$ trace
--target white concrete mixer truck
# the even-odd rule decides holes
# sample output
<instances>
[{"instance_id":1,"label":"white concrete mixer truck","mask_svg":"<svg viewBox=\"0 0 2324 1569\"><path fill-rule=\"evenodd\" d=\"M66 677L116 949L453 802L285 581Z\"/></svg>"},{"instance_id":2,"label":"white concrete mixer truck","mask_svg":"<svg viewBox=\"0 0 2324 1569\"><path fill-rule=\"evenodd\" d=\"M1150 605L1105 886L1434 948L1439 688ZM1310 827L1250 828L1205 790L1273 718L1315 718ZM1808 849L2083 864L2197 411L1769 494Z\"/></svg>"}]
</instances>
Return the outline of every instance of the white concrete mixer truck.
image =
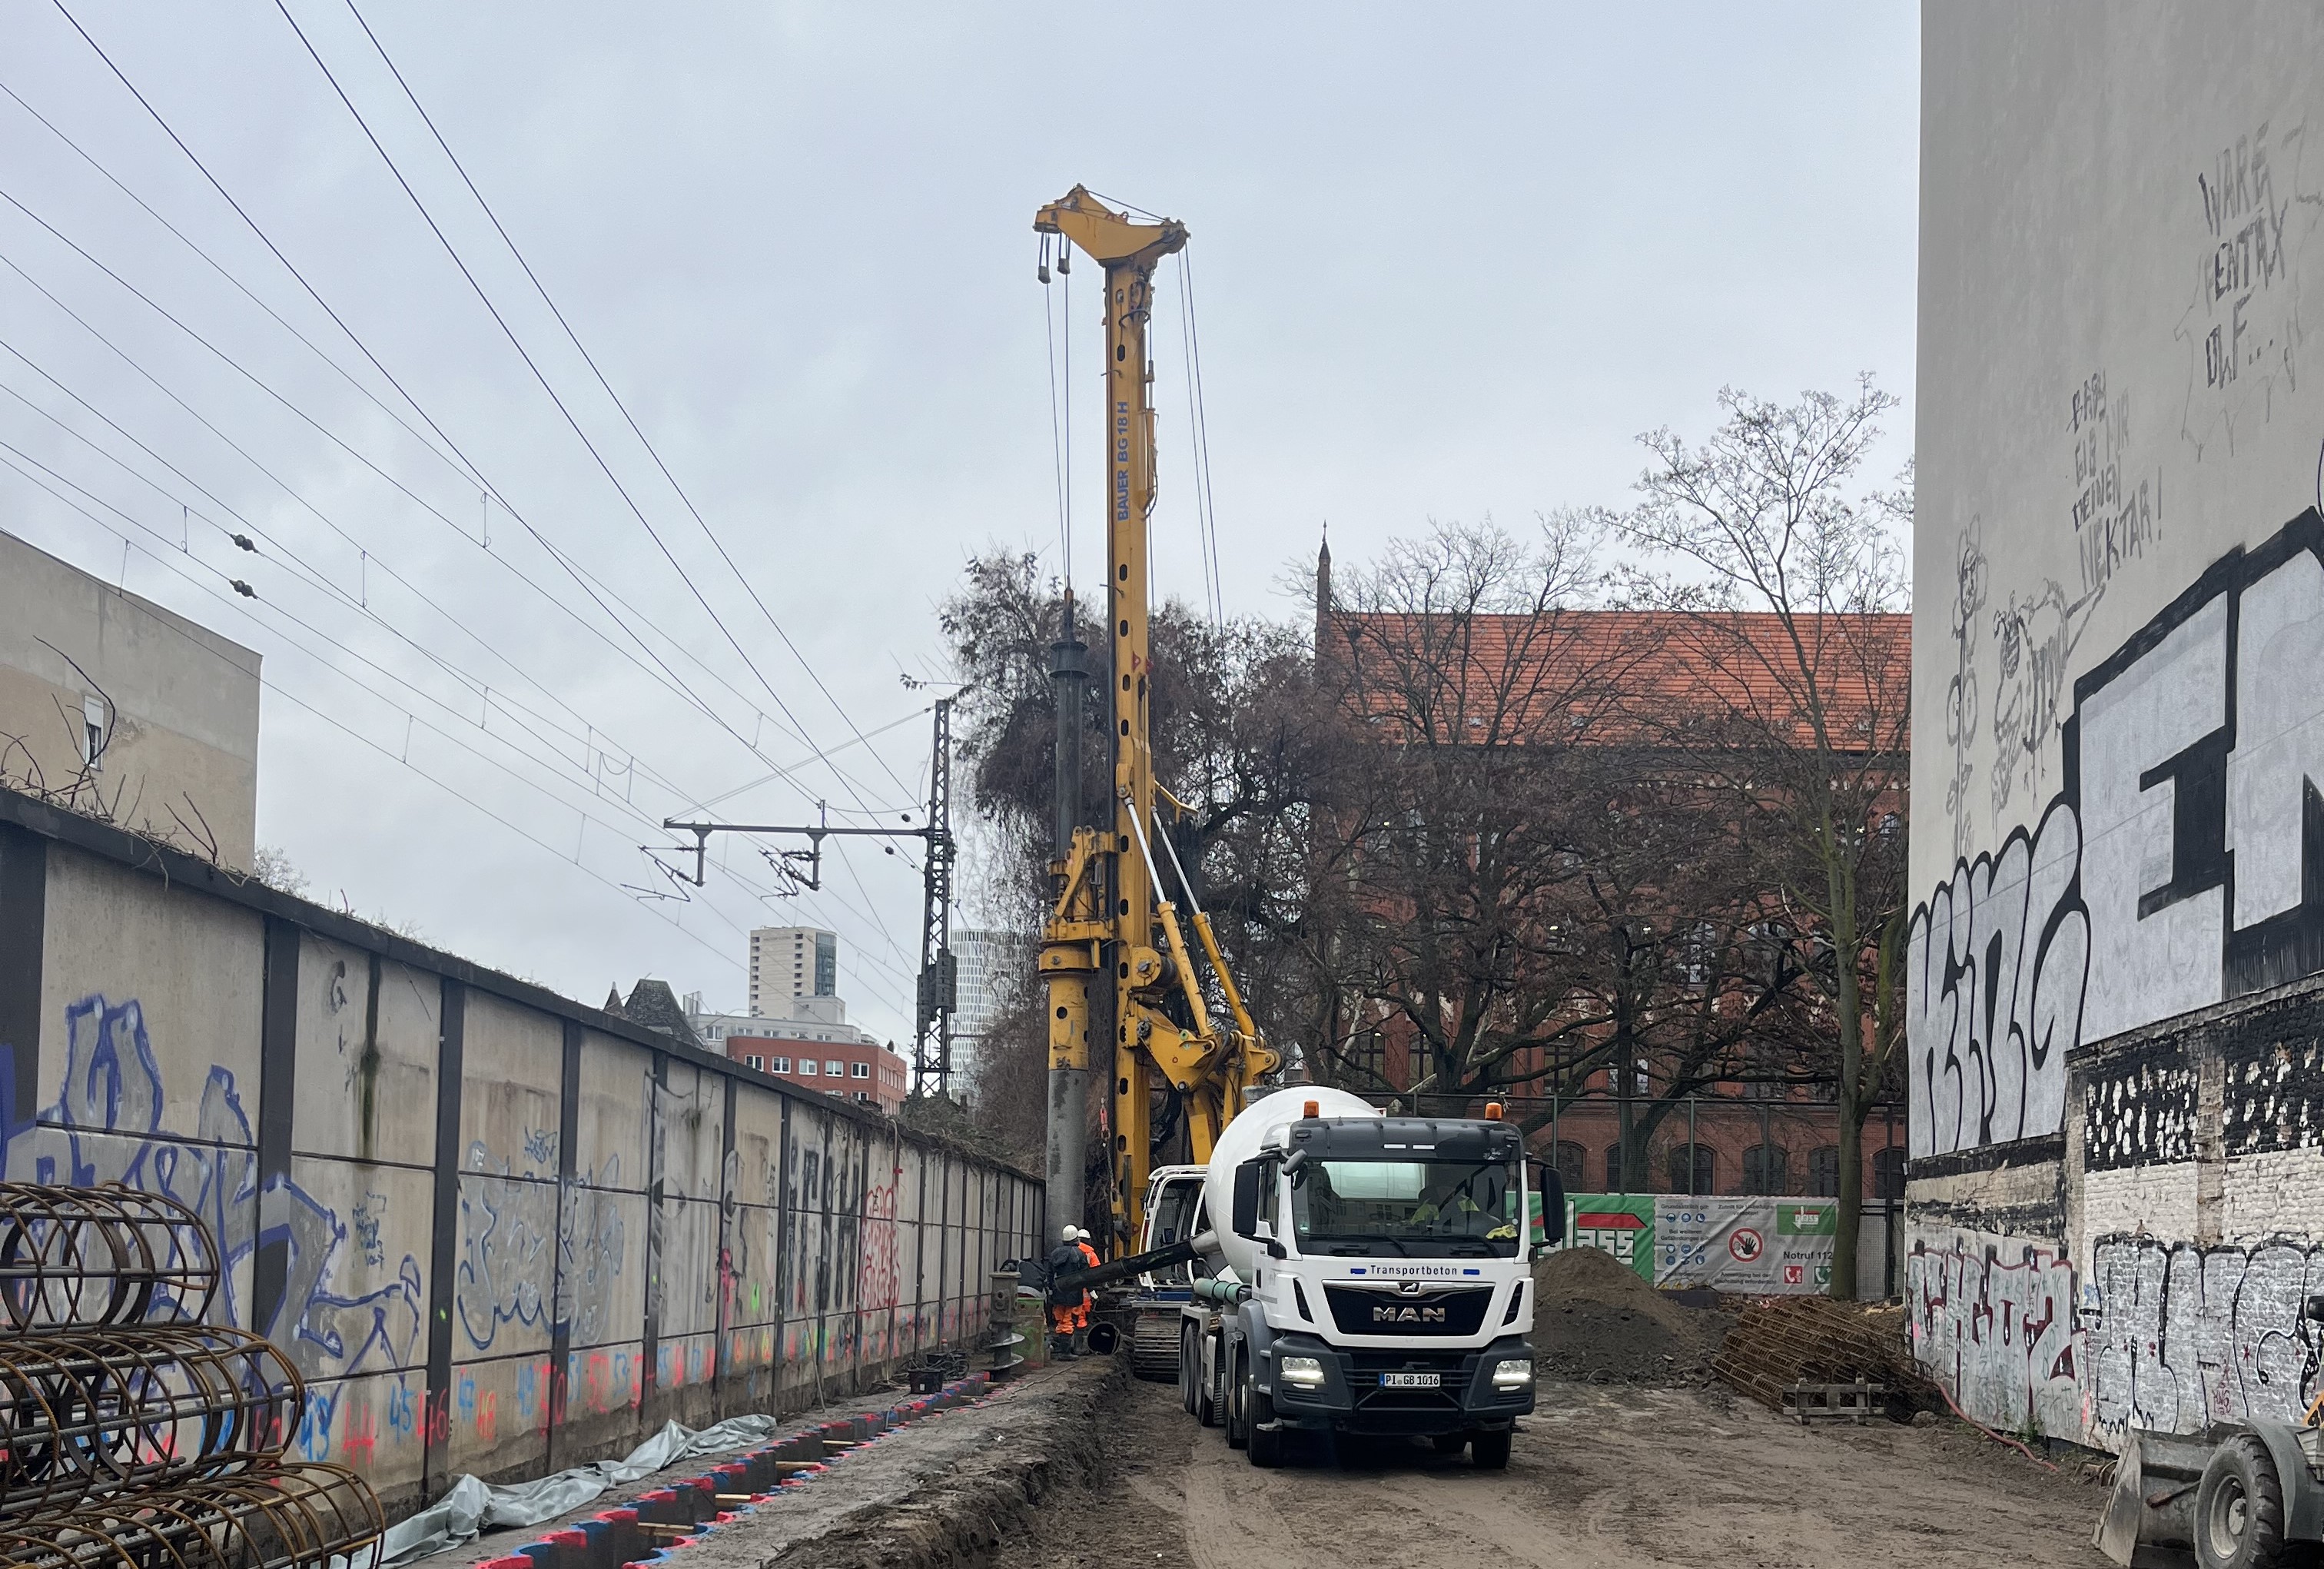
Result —
<instances>
[{"instance_id":1,"label":"white concrete mixer truck","mask_svg":"<svg viewBox=\"0 0 2324 1569\"><path fill-rule=\"evenodd\" d=\"M1179 1309L1178 1378L1184 1407L1263 1468L1284 1463L1287 1435L1298 1431L1426 1437L1443 1453L1467 1449L1480 1469L1507 1465L1515 1419L1534 1409L1532 1217L1546 1214L1562 1233L1564 1194L1553 1171L1527 1159L1519 1130L1498 1119L1463 1120L1387 1116L1347 1092L1297 1085L1254 1100L1222 1131L1209 1165L1157 1173L1157 1202L1148 1205L1149 1249L1088 1272L1091 1286L1193 1263L1192 1299ZM1155 1228L1198 1213L1189 1239L1153 1248ZM1186 1186L1199 1185L1199 1211L1190 1204Z\"/></svg>"}]
</instances>

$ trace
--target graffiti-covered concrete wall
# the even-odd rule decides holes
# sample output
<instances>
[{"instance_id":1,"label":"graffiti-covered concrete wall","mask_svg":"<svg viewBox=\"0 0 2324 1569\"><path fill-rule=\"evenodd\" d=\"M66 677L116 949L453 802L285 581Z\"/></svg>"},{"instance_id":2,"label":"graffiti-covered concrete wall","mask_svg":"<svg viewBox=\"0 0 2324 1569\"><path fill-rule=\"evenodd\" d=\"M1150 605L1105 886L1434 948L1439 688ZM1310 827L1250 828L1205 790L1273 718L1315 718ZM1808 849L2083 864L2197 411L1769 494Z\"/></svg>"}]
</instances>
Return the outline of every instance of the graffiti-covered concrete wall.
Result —
<instances>
[{"instance_id":1,"label":"graffiti-covered concrete wall","mask_svg":"<svg viewBox=\"0 0 2324 1569\"><path fill-rule=\"evenodd\" d=\"M1914 675L1914 909L1908 947L1910 1301L1922 1354L1978 1417L2112 1447L2130 1426L2183 1431L2245 1412L2298 1413L2316 1376L2296 1314L2324 1228L2319 1204L2324 1000L2324 375L2310 336L2324 297L2324 85L2308 67L2324 47L2324 13L2284 0L2169 8L2081 0L2036 8L1978 2L1925 13Z\"/></svg>"},{"instance_id":2,"label":"graffiti-covered concrete wall","mask_svg":"<svg viewBox=\"0 0 2324 1569\"><path fill-rule=\"evenodd\" d=\"M884 1372L895 1359L974 1331L991 1269L1040 1251L1039 1182L508 977L494 974L105 827L0 790L0 1178L83 1183L115 1180L178 1196L204 1214L228 1265L219 1314L281 1344L310 1384L301 1454L361 1470L396 1509L412 1507L463 1472L512 1479L626 1450L672 1417L696 1426L733 1413L792 1407Z\"/></svg>"}]
</instances>

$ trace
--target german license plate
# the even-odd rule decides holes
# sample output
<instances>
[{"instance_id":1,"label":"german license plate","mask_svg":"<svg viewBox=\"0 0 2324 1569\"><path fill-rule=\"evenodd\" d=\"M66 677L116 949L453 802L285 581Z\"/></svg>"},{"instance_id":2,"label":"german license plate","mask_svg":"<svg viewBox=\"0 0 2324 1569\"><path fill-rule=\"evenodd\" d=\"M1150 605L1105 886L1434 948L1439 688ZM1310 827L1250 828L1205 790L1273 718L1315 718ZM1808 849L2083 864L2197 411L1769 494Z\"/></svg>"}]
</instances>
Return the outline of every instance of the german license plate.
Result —
<instances>
[{"instance_id":1,"label":"german license plate","mask_svg":"<svg viewBox=\"0 0 2324 1569\"><path fill-rule=\"evenodd\" d=\"M1437 1372L1384 1372L1379 1375L1379 1387L1394 1389L1440 1389L1442 1385L1442 1374Z\"/></svg>"}]
</instances>

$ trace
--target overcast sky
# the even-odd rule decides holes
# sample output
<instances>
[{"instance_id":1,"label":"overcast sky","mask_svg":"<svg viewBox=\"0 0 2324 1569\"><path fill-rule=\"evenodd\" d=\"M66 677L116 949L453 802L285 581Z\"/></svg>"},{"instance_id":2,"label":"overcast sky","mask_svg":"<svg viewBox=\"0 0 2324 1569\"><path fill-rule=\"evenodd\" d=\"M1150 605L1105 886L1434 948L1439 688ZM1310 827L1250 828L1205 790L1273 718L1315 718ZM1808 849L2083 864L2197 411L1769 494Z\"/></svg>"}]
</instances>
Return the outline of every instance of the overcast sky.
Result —
<instances>
[{"instance_id":1,"label":"overcast sky","mask_svg":"<svg viewBox=\"0 0 2324 1569\"><path fill-rule=\"evenodd\" d=\"M825 893L788 900L742 842L687 903L649 859L661 817L710 808L734 820L897 820L925 794L927 699L898 678L943 674L935 612L968 554L998 540L1059 558L1048 339L1030 216L1077 181L1188 224L1224 599L1231 614L1296 614L1276 586L1328 524L1342 560L1440 519L1526 524L1537 510L1623 498L1648 427L1705 432L1723 383L1782 396L1872 372L1900 395L1913 387L1918 20L1911 6L1171 6L1138 15L1084 7L359 3L379 42L768 613L763 614L576 354L341 0L288 0L296 20L632 501L634 512L495 322L272 0L161 5L65 0L72 14L385 371L382 374L226 203L50 0L0 0L0 80L106 171L0 97L0 189L180 319L174 327L14 206L1 205L0 438L62 500L0 466L0 525L102 576L126 585L261 651L266 660L258 826L329 901L415 925L429 942L592 1001L644 974L740 1009L748 927L812 922L842 932L842 989L858 1022L906 1039L920 901L916 853L857 845L826 863ZM1162 498L1153 526L1161 591L1201 599L1176 266L1164 271L1156 328ZM1073 275L1070 400L1079 432L1099 417L1096 272ZM1098 448L1075 442L1077 568L1097 556ZM230 281L106 179L110 173L211 256ZM1883 463L1909 451L1907 406Z\"/></svg>"}]
</instances>

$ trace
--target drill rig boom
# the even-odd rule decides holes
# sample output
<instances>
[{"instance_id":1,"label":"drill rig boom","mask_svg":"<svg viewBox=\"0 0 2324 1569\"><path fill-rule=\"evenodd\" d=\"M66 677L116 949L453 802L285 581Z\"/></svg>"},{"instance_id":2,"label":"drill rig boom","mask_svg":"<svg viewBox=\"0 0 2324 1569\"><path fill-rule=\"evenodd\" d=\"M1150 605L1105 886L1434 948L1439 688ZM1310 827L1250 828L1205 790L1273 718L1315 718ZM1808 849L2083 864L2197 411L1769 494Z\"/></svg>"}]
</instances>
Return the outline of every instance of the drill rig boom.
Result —
<instances>
[{"instance_id":1,"label":"drill rig boom","mask_svg":"<svg viewBox=\"0 0 2324 1569\"><path fill-rule=\"evenodd\" d=\"M1075 1220L1081 1214L1078 1122L1092 1053L1092 1003L1107 1001L1112 1070L1111 1128L1115 1248L1141 1236L1156 1103L1166 1095L1181 1101L1195 1162L1207 1162L1218 1133L1241 1107L1246 1091L1278 1060L1259 1038L1226 971L1206 918L1192 909L1197 938L1220 977L1232 1020L1213 1022L1174 902L1165 898L1149 843L1157 791L1149 738L1149 570L1147 526L1155 492L1155 420L1147 338L1155 265L1184 246L1188 234L1177 221L1134 222L1079 187L1038 212L1034 227L1077 248L1104 268L1108 471L1106 566L1114 798L1110 828L1077 826L1052 868L1058 894L1044 933L1040 961L1048 1014L1051 1075L1051 1219ZM1060 1120L1074 1121L1073 1135L1060 1149ZM1061 649L1074 645L1070 609ZM1102 977L1110 982L1111 998L1095 994Z\"/></svg>"}]
</instances>

